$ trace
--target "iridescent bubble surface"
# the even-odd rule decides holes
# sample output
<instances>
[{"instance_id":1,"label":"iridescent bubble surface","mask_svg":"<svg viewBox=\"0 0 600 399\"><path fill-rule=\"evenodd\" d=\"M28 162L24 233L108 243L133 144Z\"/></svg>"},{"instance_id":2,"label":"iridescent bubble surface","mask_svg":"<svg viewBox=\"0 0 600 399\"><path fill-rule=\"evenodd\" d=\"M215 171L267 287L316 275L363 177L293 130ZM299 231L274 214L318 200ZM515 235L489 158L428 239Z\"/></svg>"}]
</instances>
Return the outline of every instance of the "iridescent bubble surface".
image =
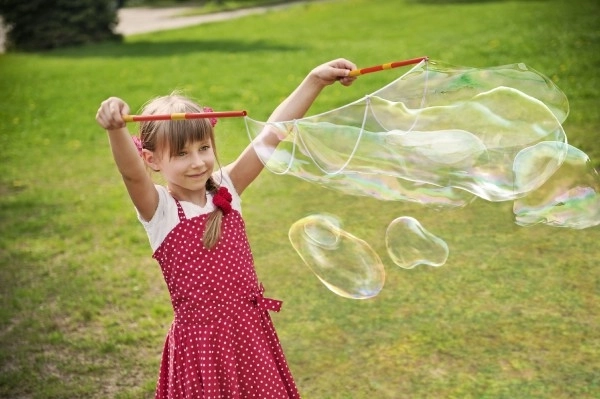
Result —
<instances>
[{"instance_id":1,"label":"iridescent bubble surface","mask_svg":"<svg viewBox=\"0 0 600 399\"><path fill-rule=\"evenodd\" d=\"M566 135L561 124L568 114L568 102L563 93L547 78L523 64L481 69L452 66L433 61L416 65L407 73L379 90L345 106L317 115L293 121L269 123L246 119L247 128L256 150L268 169L277 174L288 174L346 194L371 197L382 200L414 202L433 207L458 207L467 205L476 197L491 201L513 200L525 196L530 188L540 186L547 175L521 175L519 182L515 181L514 159L522 151L543 142L566 143ZM260 139L264 128L274 129L284 140L276 149ZM551 174L559 166L560 162L550 160L542 167ZM554 158L564 159L564 147L556 146Z\"/></svg>"},{"instance_id":2,"label":"iridescent bubble surface","mask_svg":"<svg viewBox=\"0 0 600 399\"><path fill-rule=\"evenodd\" d=\"M412 217L406 216L402 216L392 221L387 228L385 236L385 242L388 254L394 263L402 268L411 269L418 265L441 266L445 264L449 254L449 248L445 241L431 233L421 225L419 221Z\"/></svg>"},{"instance_id":3,"label":"iridescent bubble surface","mask_svg":"<svg viewBox=\"0 0 600 399\"><path fill-rule=\"evenodd\" d=\"M592 167L589 157L582 151L567 144L563 144L566 149L566 157L556 172L552 174L544 184L534 190L526 196L515 201L513 207L517 225L528 226L541 223L553 226L580 229L596 226L600 224L600 178L597 171ZM518 170L525 174L540 172L539 164L546 164L544 157L551 158L554 151L547 147L554 147L557 143L544 143L521 153L516 162Z\"/></svg>"},{"instance_id":4,"label":"iridescent bubble surface","mask_svg":"<svg viewBox=\"0 0 600 399\"><path fill-rule=\"evenodd\" d=\"M247 131L257 153L268 169L277 174L287 174L350 195L371 197L379 200L412 202L435 208L464 207L478 198L494 202L515 201L516 223L520 225L542 224L579 229L598 225L595 172L590 169L589 160L583 152L569 145L562 124L570 113L566 96L549 78L521 63L487 68L460 67L430 60L414 66L411 70L382 88L358 100L331 111L298 120L273 123L261 122L246 118ZM273 130L284 140L277 148L264 139L266 130ZM572 187L563 189L566 179Z\"/></svg>"},{"instance_id":5,"label":"iridescent bubble surface","mask_svg":"<svg viewBox=\"0 0 600 399\"><path fill-rule=\"evenodd\" d=\"M340 296L353 299L364 299L376 296L382 290L385 280L385 271L380 258L366 242L343 230L339 221L335 216L323 214L314 214L296 221L289 230L289 238L292 245L305 263L328 289Z\"/></svg>"},{"instance_id":6,"label":"iridescent bubble surface","mask_svg":"<svg viewBox=\"0 0 600 399\"><path fill-rule=\"evenodd\" d=\"M380 89L346 105L320 114L292 121L266 122L245 118L246 127L254 149L268 170L276 174L289 175L347 195L369 197L384 201L410 202L441 210L466 206L477 200L512 203L516 224L523 226L538 224L577 229L600 225L600 180L586 154L569 144L563 125L570 111L566 96L549 78L521 63L483 68L461 67L430 60L416 65L406 73ZM378 257L366 243L342 229L334 217L314 215L295 223L290 230L290 240L302 258L328 288L339 295L354 298L370 297L377 294L383 285L384 272ZM397 266L410 269L418 265L441 266L448 260L448 244L425 229L415 218L404 216L389 223L385 238L388 255ZM273 131L282 141L277 146L273 142Z\"/></svg>"}]
</instances>

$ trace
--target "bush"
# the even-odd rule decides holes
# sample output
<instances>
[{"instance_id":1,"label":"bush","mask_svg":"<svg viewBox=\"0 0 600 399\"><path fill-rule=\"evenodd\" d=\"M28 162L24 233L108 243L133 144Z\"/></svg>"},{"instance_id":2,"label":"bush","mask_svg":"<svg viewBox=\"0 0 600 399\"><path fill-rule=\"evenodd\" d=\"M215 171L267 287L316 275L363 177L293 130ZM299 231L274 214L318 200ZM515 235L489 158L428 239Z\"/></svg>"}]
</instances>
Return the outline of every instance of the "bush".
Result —
<instances>
[{"instance_id":1,"label":"bush","mask_svg":"<svg viewBox=\"0 0 600 399\"><path fill-rule=\"evenodd\" d=\"M117 4L115 0L0 0L0 12L7 27L6 48L29 51L50 49L122 38L113 32L117 22Z\"/></svg>"}]
</instances>

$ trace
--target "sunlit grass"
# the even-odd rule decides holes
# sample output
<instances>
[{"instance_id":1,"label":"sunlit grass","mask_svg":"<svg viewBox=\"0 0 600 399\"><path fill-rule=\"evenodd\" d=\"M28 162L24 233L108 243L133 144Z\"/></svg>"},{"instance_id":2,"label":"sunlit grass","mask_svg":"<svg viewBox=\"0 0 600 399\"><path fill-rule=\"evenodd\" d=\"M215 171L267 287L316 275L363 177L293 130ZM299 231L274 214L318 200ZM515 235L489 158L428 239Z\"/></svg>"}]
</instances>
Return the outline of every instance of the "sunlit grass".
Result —
<instances>
[{"instance_id":1,"label":"sunlit grass","mask_svg":"<svg viewBox=\"0 0 600 399\"><path fill-rule=\"evenodd\" d=\"M564 126L571 143L586 152L598 167L600 152L596 136L600 124L599 97L600 57L599 9L595 2L532 1L465 3L392 2L383 0L352 0L315 3L233 21L130 37L122 44L114 43L28 55L0 55L0 91L4 94L0 111L0 302L0 397L65 398L152 398L164 336L172 317L167 291L111 158L105 133L93 121L98 104L109 95L120 95L136 110L151 97L179 89L216 109L246 109L254 119L264 120L314 65L341 55L363 66L423 55L454 64L481 67L523 62L553 79L568 96L572 111ZM283 312L273 316L291 367L305 398L595 398L600 388L600 273L597 267L599 228L578 231L538 226L523 229L514 224L510 204L477 202L459 211L439 212L411 205L345 197L289 177L266 173L244 195L244 212L258 270L270 296L285 300ZM301 261L288 242L287 230L295 220L317 211L338 214L346 228L372 244L386 264L387 281L379 297L364 301L347 300L328 291ZM385 257L382 235L391 218L411 214L450 246L450 256L444 267L401 270ZM351 88L329 87L312 107L311 114L346 104L391 81L401 70L363 76ZM218 122L218 146L223 163L232 159L248 142L242 119Z\"/></svg>"}]
</instances>

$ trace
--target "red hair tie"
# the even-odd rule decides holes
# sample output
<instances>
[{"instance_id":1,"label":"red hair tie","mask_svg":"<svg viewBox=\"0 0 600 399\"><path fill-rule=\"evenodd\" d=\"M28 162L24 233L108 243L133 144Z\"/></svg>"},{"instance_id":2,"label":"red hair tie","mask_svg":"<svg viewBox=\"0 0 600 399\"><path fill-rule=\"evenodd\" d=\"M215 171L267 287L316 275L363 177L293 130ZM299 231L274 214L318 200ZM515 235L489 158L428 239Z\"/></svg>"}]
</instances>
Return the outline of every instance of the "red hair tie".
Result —
<instances>
[{"instance_id":1,"label":"red hair tie","mask_svg":"<svg viewBox=\"0 0 600 399\"><path fill-rule=\"evenodd\" d=\"M231 203L232 197L226 187L220 186L213 198L213 203L216 207L220 208L223 213L223 215L227 215L232 209Z\"/></svg>"}]
</instances>

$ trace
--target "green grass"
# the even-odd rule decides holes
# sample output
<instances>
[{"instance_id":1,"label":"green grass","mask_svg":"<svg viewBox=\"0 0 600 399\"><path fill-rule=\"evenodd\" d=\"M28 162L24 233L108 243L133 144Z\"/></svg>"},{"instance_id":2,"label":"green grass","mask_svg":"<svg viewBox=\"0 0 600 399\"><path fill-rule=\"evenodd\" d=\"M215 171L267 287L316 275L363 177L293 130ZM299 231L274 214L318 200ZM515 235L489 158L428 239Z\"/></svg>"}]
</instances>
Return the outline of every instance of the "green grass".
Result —
<instances>
[{"instance_id":1,"label":"green grass","mask_svg":"<svg viewBox=\"0 0 600 399\"><path fill-rule=\"evenodd\" d=\"M457 65L482 67L522 62L552 78L568 96L572 110L564 126L571 143L586 152L599 167L600 90L600 9L594 0L557 1L436 2L369 0L348 0L298 5L288 10L178 30L128 37L123 44L110 43L36 54L0 55L0 156L0 398L151 398L153 394L163 340L172 317L167 290L113 163L105 134L93 120L100 101L111 95L122 96L136 110L149 98L178 88L216 109L246 109L252 117L263 121L314 65L342 55L362 66L423 55ZM273 316L289 362L304 398L596 398L600 391L600 272L597 264L600 229L573 230L538 226L523 229L512 222L511 204L478 202L461 210L438 212L406 204L345 197L288 177L275 176L266 171L244 195L245 216L259 274L270 296L284 300L283 312ZM347 230L367 240L382 255L387 271L386 285L378 297L360 302L339 297L326 289L296 255L287 238L288 229L295 220L317 211L338 214ZM384 256L383 233L389 220L409 214L450 245L450 258L442 268L398 269ZM390 71L361 77L351 88L330 87L309 112L320 112L357 99L390 81L403 71ZM222 120L218 126L218 145L223 163L232 159L248 142L242 120Z\"/></svg>"}]
</instances>

